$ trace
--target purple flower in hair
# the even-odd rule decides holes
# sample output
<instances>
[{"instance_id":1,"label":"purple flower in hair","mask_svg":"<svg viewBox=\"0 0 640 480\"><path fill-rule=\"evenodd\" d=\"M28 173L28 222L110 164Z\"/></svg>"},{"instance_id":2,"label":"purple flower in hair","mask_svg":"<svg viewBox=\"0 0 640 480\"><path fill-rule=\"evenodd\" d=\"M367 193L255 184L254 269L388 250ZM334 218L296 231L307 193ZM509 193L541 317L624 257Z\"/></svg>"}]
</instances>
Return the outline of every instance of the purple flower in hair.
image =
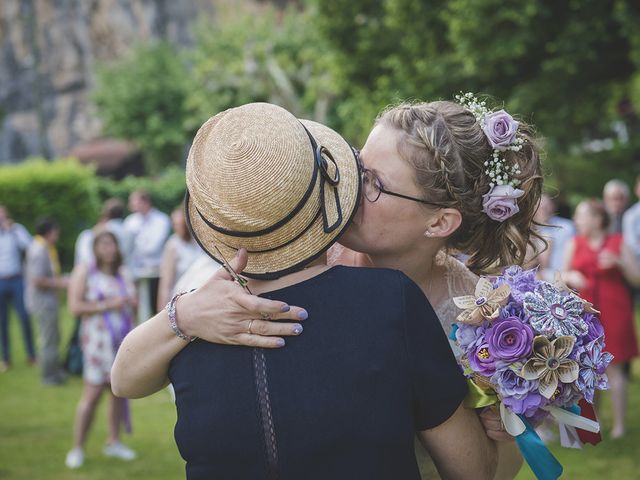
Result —
<instances>
[{"instance_id":1,"label":"purple flower in hair","mask_svg":"<svg viewBox=\"0 0 640 480\"><path fill-rule=\"evenodd\" d=\"M506 220L520 211L517 203L517 199L524 195L524 191L513 187L509 185L494 185L489 192L483 195L483 207L482 211L488 215L493 220L501 222Z\"/></svg>"},{"instance_id":2,"label":"purple flower in hair","mask_svg":"<svg viewBox=\"0 0 640 480\"><path fill-rule=\"evenodd\" d=\"M483 120L482 129L492 147L498 150L504 150L514 142L519 124L519 122L515 121L512 116L502 109L501 110L485 115Z\"/></svg>"}]
</instances>

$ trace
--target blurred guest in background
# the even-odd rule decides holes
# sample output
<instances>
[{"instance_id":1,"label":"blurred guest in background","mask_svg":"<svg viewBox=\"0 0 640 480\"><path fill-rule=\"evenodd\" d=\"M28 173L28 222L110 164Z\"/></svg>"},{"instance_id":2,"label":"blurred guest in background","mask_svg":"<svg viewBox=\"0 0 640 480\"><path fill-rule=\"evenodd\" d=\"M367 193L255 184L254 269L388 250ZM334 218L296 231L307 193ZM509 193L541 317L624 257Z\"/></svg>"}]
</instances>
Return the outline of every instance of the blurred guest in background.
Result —
<instances>
[{"instance_id":1,"label":"blurred guest in background","mask_svg":"<svg viewBox=\"0 0 640 480\"><path fill-rule=\"evenodd\" d=\"M157 308L158 311L162 310L176 292L174 291L176 283L197 259L202 256L204 252L192 237L186 224L184 212L184 206L181 205L172 211L171 218L172 225L175 233L170 237L165 246L160 269L160 275Z\"/></svg>"},{"instance_id":2,"label":"blurred guest in background","mask_svg":"<svg viewBox=\"0 0 640 480\"><path fill-rule=\"evenodd\" d=\"M6 371L10 366L11 362L9 328L9 305L13 303L20 321L27 354L28 362L32 364L35 362L35 352L30 319L24 304L23 258L32 240L26 228L12 220L6 207L0 204L0 342L2 350L2 359L0 363L0 373Z\"/></svg>"},{"instance_id":3,"label":"blurred guest in background","mask_svg":"<svg viewBox=\"0 0 640 480\"><path fill-rule=\"evenodd\" d=\"M636 264L640 264L640 175L636 178L635 189L635 193L638 200L633 206L626 211L623 217L623 237L625 245L627 246L632 253L636 261Z\"/></svg>"},{"instance_id":4,"label":"blurred guest in background","mask_svg":"<svg viewBox=\"0 0 640 480\"><path fill-rule=\"evenodd\" d=\"M605 208L610 220L609 221L608 233L622 233L622 217L630 202L630 193L628 185L624 182L618 179L612 179L607 182L603 189L603 199Z\"/></svg>"},{"instance_id":5,"label":"blurred guest in background","mask_svg":"<svg viewBox=\"0 0 640 480\"><path fill-rule=\"evenodd\" d=\"M125 231L123 223L125 204L118 198L110 198L103 205L99 220L95 226L80 233L77 239L75 247L74 266L84 263L94 263L93 245L94 233L95 229L105 229L114 233L118 241L121 254L126 264L129 251L131 247L131 241L127 232Z\"/></svg>"},{"instance_id":6,"label":"blurred guest in background","mask_svg":"<svg viewBox=\"0 0 640 480\"><path fill-rule=\"evenodd\" d=\"M622 242L622 234L607 234L608 217L602 202L595 199L587 199L578 204L575 214L575 221L577 236L569 245L566 258L564 279L569 286L577 289L582 297L593 304L601 312L600 317L604 328L606 348L615 358L607 370L612 398L613 414L613 428L610 436L617 439L625 434L626 391L631 360L638 355L638 349L634 326L631 294L626 281L633 284L640 284L640 273L634 267L634 262L629 260L631 253Z\"/></svg>"},{"instance_id":7,"label":"blurred guest in background","mask_svg":"<svg viewBox=\"0 0 640 480\"><path fill-rule=\"evenodd\" d=\"M70 311L75 315L82 317L81 338L83 354L83 369L84 389L76 411L74 431L74 446L67 455L65 462L68 468L79 468L84 462L84 445L100 398L104 390L108 390L110 399L108 415L108 439L104 451L105 455L132 461L136 456L135 452L119 442L122 421L129 428L128 406L125 400L115 397L110 388L110 372L117 350L127 333L131 330L135 306L137 302L132 278L124 267L115 234L104 229L96 233L93 243L94 264L80 263L73 271L69 288L68 303Z\"/></svg>"},{"instance_id":8,"label":"blurred guest in background","mask_svg":"<svg viewBox=\"0 0 640 480\"><path fill-rule=\"evenodd\" d=\"M556 205L553 199L547 194L543 194L537 211L533 220L542 225L539 228L541 234L548 243L548 248L539 255L540 268L539 273L544 280L552 282L556 273L562 271L565 252L568 244L575 234L575 228L573 222L556 214Z\"/></svg>"},{"instance_id":9,"label":"blurred guest in background","mask_svg":"<svg viewBox=\"0 0 640 480\"><path fill-rule=\"evenodd\" d=\"M26 305L30 313L36 318L39 327L40 347L40 363L43 384L58 385L64 381L65 375L60 365L58 357L59 337L59 307L58 290L66 289L68 284L68 278L62 275L57 251L55 245L59 237L59 229L56 222L48 218L41 218L36 223L36 235L27 252L26 265L26 276L27 280L26 295Z\"/></svg>"},{"instance_id":10,"label":"blurred guest in background","mask_svg":"<svg viewBox=\"0 0 640 480\"><path fill-rule=\"evenodd\" d=\"M138 318L141 322L153 315L156 311L160 267L164 245L170 231L170 221L167 215L154 208L149 193L143 190L138 190L131 193L129 197L129 208L132 213L124 220L124 229L131 237L132 245L129 260L129 265L136 282L139 297Z\"/></svg>"}]
</instances>

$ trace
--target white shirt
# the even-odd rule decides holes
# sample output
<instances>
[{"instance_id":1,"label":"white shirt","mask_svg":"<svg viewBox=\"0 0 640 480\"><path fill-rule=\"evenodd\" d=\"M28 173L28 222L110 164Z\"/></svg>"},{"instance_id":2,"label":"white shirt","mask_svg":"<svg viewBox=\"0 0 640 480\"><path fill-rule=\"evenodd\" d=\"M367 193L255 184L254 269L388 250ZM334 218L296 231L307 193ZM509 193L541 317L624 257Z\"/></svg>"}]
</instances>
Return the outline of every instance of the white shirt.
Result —
<instances>
[{"instance_id":1,"label":"white shirt","mask_svg":"<svg viewBox=\"0 0 640 480\"><path fill-rule=\"evenodd\" d=\"M553 274L562 270L566 249L569 242L575 235L575 227L572 221L558 216L552 216L548 221L549 227L541 227L541 235L550 241L550 248L548 270Z\"/></svg>"},{"instance_id":2,"label":"white shirt","mask_svg":"<svg viewBox=\"0 0 640 480\"><path fill-rule=\"evenodd\" d=\"M170 230L170 218L166 215L153 207L146 215L139 213L134 213L128 216L124 222L124 230L131 236L132 242L132 247L129 258L129 264L135 278L157 278L159 275L159 271L163 250L164 244L168 237Z\"/></svg>"},{"instance_id":3,"label":"white shirt","mask_svg":"<svg viewBox=\"0 0 640 480\"><path fill-rule=\"evenodd\" d=\"M31 243L32 239L26 228L19 224L14 224L8 229L0 228L0 278L10 277L22 274L22 256L21 252L26 251Z\"/></svg>"},{"instance_id":4,"label":"white shirt","mask_svg":"<svg viewBox=\"0 0 640 480\"><path fill-rule=\"evenodd\" d=\"M639 262L640 262L640 201L639 201L626 211L623 216L622 232L625 245L629 248Z\"/></svg>"}]
</instances>

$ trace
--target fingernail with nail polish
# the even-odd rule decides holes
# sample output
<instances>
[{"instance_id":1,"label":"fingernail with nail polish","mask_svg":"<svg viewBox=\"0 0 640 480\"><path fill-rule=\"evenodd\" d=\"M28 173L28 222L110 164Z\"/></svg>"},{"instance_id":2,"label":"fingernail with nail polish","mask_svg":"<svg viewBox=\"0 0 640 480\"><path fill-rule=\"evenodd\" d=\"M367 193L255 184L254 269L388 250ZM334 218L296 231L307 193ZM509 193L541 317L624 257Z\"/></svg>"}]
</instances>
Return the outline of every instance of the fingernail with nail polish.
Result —
<instances>
[{"instance_id":1,"label":"fingernail with nail polish","mask_svg":"<svg viewBox=\"0 0 640 480\"><path fill-rule=\"evenodd\" d=\"M278 347L284 347L285 345L285 340L283 339L278 339L277 344Z\"/></svg>"},{"instance_id":2,"label":"fingernail with nail polish","mask_svg":"<svg viewBox=\"0 0 640 480\"><path fill-rule=\"evenodd\" d=\"M303 330L303 327L300 325L296 325L295 327L294 325L293 332L296 336L297 335L301 334Z\"/></svg>"},{"instance_id":3,"label":"fingernail with nail polish","mask_svg":"<svg viewBox=\"0 0 640 480\"><path fill-rule=\"evenodd\" d=\"M298 317L300 320L304 320L308 318L308 314L306 310L303 310L298 313Z\"/></svg>"},{"instance_id":4,"label":"fingernail with nail polish","mask_svg":"<svg viewBox=\"0 0 640 480\"><path fill-rule=\"evenodd\" d=\"M281 312L286 312L290 311L290 306L286 304L281 307Z\"/></svg>"}]
</instances>

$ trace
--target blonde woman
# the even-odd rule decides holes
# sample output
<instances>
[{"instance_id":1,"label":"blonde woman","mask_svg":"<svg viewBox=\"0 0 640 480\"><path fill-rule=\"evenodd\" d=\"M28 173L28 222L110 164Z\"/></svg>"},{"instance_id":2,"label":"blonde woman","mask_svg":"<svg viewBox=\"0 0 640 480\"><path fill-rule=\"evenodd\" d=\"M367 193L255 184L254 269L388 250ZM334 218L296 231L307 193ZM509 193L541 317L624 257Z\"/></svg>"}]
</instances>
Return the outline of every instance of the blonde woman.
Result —
<instances>
[{"instance_id":1,"label":"blonde woman","mask_svg":"<svg viewBox=\"0 0 640 480\"><path fill-rule=\"evenodd\" d=\"M379 117L360 155L365 169L361 208L339 242L345 247L362 253L347 251L332 252L334 261L344 264L392 268L402 271L417 284L429 299L447 333L458 312L451 298L472 291L479 274L510 264L522 264L528 247L537 244L532 226L542 187L541 164L536 140L530 128L502 111L492 112L488 122L483 122L467 108L453 101L399 105L384 112ZM178 313L183 331L212 342L273 348L284 346L284 336L299 334L307 314L302 308L250 296L228 280L224 272L219 272L207 283L183 299ZM136 396L151 393L166 385L168 364L180 347L164 332L146 332L145 336L133 336L128 339L132 357L128 363L136 367L119 369L117 385L121 394ZM505 150L502 155L513 170L510 180L517 180L518 185L501 198L493 197L495 172L488 165L501 139L500 132L522 139L521 148ZM514 443L503 430L495 414L484 412L484 424L490 437L501 440L498 478L513 478L520 468L521 460ZM445 252L455 250L470 256L466 267ZM433 478L436 470L425 461L423 478ZM242 269L245 259L242 253L233 265ZM506 128L486 132L482 124ZM162 324L167 318L162 311L155 320ZM263 314L269 314L271 321L265 320ZM252 331L246 331L251 321Z\"/></svg>"}]
</instances>

